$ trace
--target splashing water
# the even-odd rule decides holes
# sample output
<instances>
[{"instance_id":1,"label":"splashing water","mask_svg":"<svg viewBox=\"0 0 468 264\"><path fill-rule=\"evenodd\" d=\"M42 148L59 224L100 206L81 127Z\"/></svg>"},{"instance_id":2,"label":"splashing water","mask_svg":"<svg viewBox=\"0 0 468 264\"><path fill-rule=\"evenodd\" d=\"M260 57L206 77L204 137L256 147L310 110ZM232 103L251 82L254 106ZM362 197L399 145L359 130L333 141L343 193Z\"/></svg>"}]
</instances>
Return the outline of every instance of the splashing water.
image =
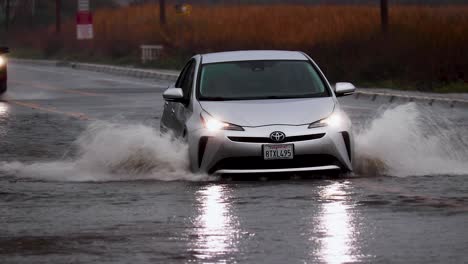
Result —
<instances>
[{"instance_id":1,"label":"splashing water","mask_svg":"<svg viewBox=\"0 0 468 264\"><path fill-rule=\"evenodd\" d=\"M58 181L112 181L145 180L151 179L164 181L179 180L197 181L215 179L206 175L194 174L189 171L189 166L187 146L180 142L172 141L167 137L161 137L158 131L150 127L142 125L124 125L99 121L91 124L88 128L75 142L78 152L76 157L59 161L30 163L12 162L0 162L0 171L20 177ZM355 172L360 175L416 176L421 175L468 175L468 139L457 126L440 115L427 109L423 113L416 104L411 103L384 110L365 127L356 133L356 145Z\"/></svg>"},{"instance_id":2,"label":"splashing water","mask_svg":"<svg viewBox=\"0 0 468 264\"><path fill-rule=\"evenodd\" d=\"M372 120L370 124L356 134L356 147L355 170L357 174L366 175L387 175L403 177L408 176L437 175L468 175L468 145L466 136L457 125L447 120L446 116L429 109L422 109L414 103L410 103L386 110L376 118Z\"/></svg>"},{"instance_id":3,"label":"splashing water","mask_svg":"<svg viewBox=\"0 0 468 264\"><path fill-rule=\"evenodd\" d=\"M77 159L53 162L42 162L27 164L18 162L0 163L1 170L17 176L46 180L65 181L111 181L142 180L151 179L168 181L175 180L184 180L197 181L210 179L205 175L193 174L189 172L188 152L185 144L175 141L171 141L169 137L161 137L157 131L150 127L139 125L125 125L102 122L96 122L91 124L85 132L79 137L75 143L78 149Z\"/></svg>"}]
</instances>

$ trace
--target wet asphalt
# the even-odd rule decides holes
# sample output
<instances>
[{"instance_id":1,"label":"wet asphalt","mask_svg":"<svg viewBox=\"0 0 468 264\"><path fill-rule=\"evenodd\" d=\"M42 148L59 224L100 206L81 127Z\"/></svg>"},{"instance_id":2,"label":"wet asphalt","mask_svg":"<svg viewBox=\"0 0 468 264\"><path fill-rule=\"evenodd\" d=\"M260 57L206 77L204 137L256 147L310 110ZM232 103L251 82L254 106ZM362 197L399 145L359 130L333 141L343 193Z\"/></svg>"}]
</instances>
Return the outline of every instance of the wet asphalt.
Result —
<instances>
[{"instance_id":1,"label":"wet asphalt","mask_svg":"<svg viewBox=\"0 0 468 264\"><path fill-rule=\"evenodd\" d=\"M163 104L162 93L168 82L136 79L70 69L12 63L9 70L9 90L0 103L0 263L468 263L468 171L462 173L468 163L467 154L468 109L464 108L422 108L422 114L436 116L436 120L421 137L429 137L449 124L454 132L444 143L456 138L458 143L447 151L457 152L458 161L447 167L446 173L438 167L435 173L419 175L378 175L369 169L344 178L321 177L302 179L235 181L213 179L200 181L132 180L132 176L120 181L75 182L73 172L63 169L63 180L48 180L36 177L34 169L20 175L5 168L15 163L28 164L50 162L55 174L62 169L53 162L74 158L79 154L75 142L91 123L102 120L122 124L138 124L158 128ZM344 108L349 114L357 130L363 130L383 110L400 104L349 97L341 100ZM416 158L392 148L393 153L406 161ZM398 120L389 120L389 135L393 131L392 125L398 126ZM423 157L429 153L418 153Z\"/></svg>"}]
</instances>

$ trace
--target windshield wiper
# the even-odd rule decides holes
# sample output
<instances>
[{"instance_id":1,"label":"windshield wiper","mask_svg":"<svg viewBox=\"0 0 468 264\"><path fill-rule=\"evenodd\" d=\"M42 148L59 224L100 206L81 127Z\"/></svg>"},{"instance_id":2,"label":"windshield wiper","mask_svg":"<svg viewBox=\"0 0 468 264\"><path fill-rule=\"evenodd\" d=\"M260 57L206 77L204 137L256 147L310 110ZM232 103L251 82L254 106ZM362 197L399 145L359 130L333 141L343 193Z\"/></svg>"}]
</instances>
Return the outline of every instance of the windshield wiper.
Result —
<instances>
[{"instance_id":1,"label":"windshield wiper","mask_svg":"<svg viewBox=\"0 0 468 264\"><path fill-rule=\"evenodd\" d=\"M273 96L259 97L259 99L291 99L304 98L304 96L303 96L297 95L299 96Z\"/></svg>"},{"instance_id":2,"label":"windshield wiper","mask_svg":"<svg viewBox=\"0 0 468 264\"><path fill-rule=\"evenodd\" d=\"M292 97L278 96L268 96L263 98L268 99L285 99L290 98Z\"/></svg>"},{"instance_id":3,"label":"windshield wiper","mask_svg":"<svg viewBox=\"0 0 468 264\"><path fill-rule=\"evenodd\" d=\"M269 99L292 99L309 98L314 98L323 96L320 94L305 94L303 95L285 96L268 96L264 98Z\"/></svg>"},{"instance_id":4,"label":"windshield wiper","mask_svg":"<svg viewBox=\"0 0 468 264\"><path fill-rule=\"evenodd\" d=\"M204 97L200 98L201 100L212 101L225 101L226 99L227 98L219 97Z\"/></svg>"}]
</instances>

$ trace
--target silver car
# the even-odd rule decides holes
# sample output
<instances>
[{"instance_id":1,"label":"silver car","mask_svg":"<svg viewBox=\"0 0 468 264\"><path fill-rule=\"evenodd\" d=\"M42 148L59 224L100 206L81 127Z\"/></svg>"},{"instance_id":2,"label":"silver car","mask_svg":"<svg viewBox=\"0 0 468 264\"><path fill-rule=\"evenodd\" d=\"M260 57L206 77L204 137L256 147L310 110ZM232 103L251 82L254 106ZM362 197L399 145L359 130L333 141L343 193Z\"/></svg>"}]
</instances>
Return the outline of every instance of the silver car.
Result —
<instances>
[{"instance_id":1,"label":"silver car","mask_svg":"<svg viewBox=\"0 0 468 264\"><path fill-rule=\"evenodd\" d=\"M352 171L353 145L350 120L342 111L336 97L352 94L356 89L351 83L336 83L334 91L324 75L312 59L302 52L284 51L235 51L197 55L190 59L182 71L175 85L166 90L163 95L165 102L163 116L161 120L161 131L185 140L188 144L191 171L213 174L276 173L321 171L346 172Z\"/></svg>"}]
</instances>

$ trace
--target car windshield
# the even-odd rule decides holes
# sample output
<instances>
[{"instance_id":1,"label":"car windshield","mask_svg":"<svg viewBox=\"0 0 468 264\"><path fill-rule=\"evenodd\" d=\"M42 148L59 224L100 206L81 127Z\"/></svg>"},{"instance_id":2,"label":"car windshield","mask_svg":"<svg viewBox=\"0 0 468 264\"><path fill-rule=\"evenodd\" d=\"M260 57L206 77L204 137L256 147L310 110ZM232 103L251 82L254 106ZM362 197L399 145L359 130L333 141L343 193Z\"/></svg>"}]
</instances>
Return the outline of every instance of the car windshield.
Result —
<instances>
[{"instance_id":1,"label":"car windshield","mask_svg":"<svg viewBox=\"0 0 468 264\"><path fill-rule=\"evenodd\" d=\"M239 62L216 63L203 65L199 87L198 94L200 100L242 100L265 99L304 98L315 97L325 97L330 96L328 89L326 89L323 81L314 67L307 61L241 61Z\"/></svg>"}]
</instances>

